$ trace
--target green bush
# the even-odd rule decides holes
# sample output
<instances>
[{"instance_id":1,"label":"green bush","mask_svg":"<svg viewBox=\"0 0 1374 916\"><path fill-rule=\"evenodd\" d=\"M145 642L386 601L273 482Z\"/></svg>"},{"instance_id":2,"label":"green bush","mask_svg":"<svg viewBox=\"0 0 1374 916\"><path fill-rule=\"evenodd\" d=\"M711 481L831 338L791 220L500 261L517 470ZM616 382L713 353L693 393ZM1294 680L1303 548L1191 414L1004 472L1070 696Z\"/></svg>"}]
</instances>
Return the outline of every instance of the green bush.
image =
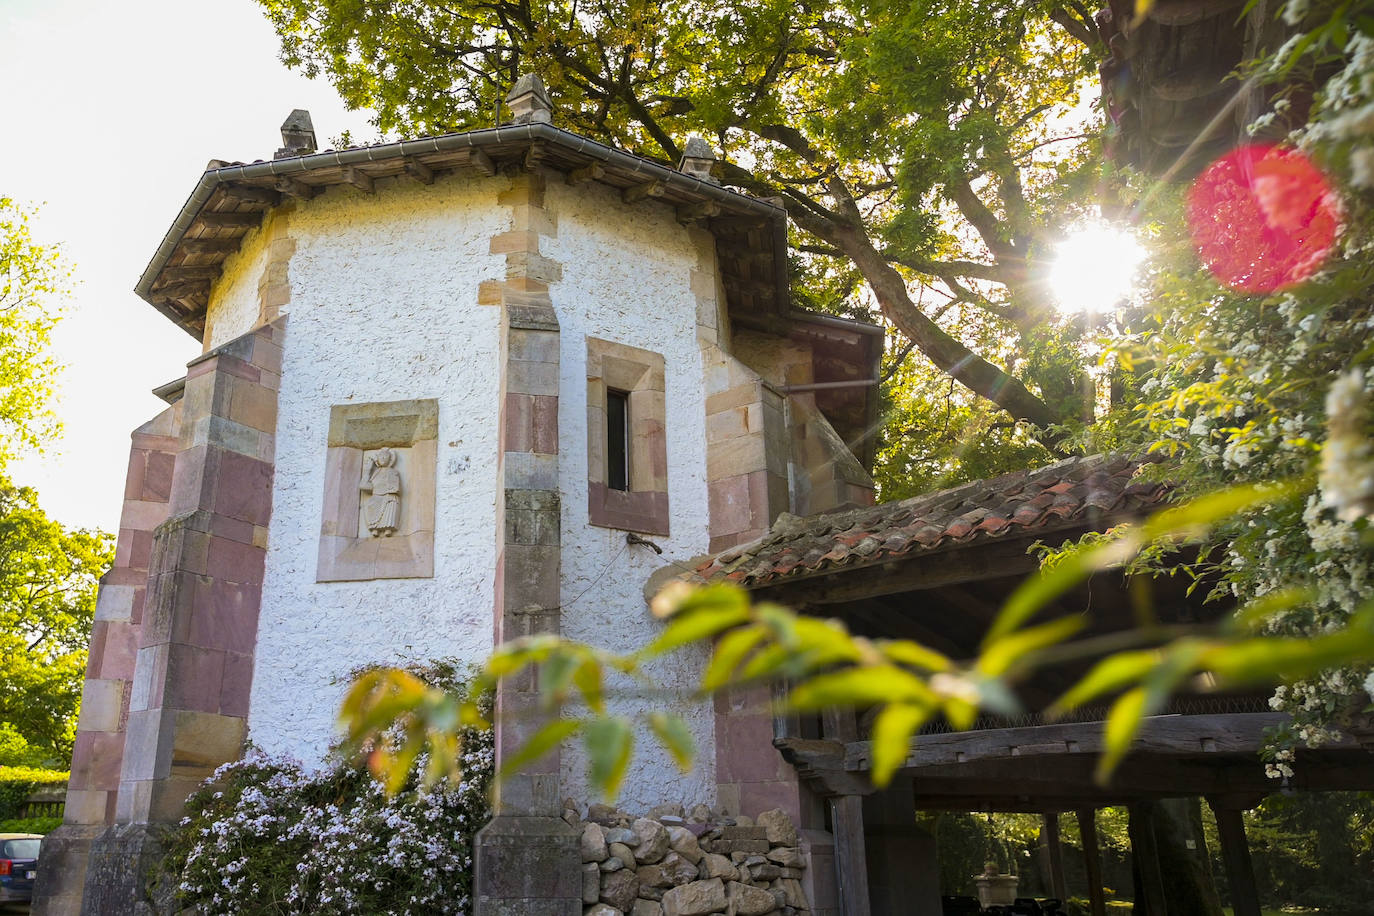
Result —
<instances>
[{"instance_id":1,"label":"green bush","mask_svg":"<svg viewBox=\"0 0 1374 916\"><path fill-rule=\"evenodd\" d=\"M37 789L49 787L66 787L70 773L63 771L17 766L0 766L0 820L7 820L16 817L30 794Z\"/></svg>"},{"instance_id":2,"label":"green bush","mask_svg":"<svg viewBox=\"0 0 1374 916\"><path fill-rule=\"evenodd\" d=\"M0 833L25 833L46 835L57 829L64 820L60 817L42 817L40 818L29 818L0 820Z\"/></svg>"}]
</instances>

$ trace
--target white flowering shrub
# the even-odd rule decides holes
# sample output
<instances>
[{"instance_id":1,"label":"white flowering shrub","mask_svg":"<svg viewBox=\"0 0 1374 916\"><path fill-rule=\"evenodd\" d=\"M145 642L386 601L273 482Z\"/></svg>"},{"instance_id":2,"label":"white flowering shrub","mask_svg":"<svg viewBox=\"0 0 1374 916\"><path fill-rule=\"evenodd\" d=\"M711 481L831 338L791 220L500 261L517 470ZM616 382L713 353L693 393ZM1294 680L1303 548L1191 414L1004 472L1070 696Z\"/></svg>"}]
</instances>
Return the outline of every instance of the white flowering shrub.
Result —
<instances>
[{"instance_id":1,"label":"white flowering shrub","mask_svg":"<svg viewBox=\"0 0 1374 916\"><path fill-rule=\"evenodd\" d=\"M1214 597L1235 598L1241 605L1269 598L1273 604L1259 631L1277 635L1315 636L1342 628L1374 598L1374 269L1374 221L1369 190L1374 183L1374 72L1374 20L1358 18L1349 3L1306 1L1286 3L1284 19L1299 30L1278 52L1255 66L1267 78L1272 109L1255 127L1297 123L1287 142L1317 164L1340 199L1341 229L1334 249L1318 272L1300 283L1266 293L1229 290L1198 265L1175 203L1158 198L1153 212L1157 241L1146 319L1133 321L1110 342L1135 387L1135 401L1100 424L1092 446L1163 453L1171 458L1157 472L1180 483L1181 497L1195 496L1243 483L1290 482L1292 497L1235 518L1218 530L1190 571L1215 586ZM1368 718L1374 678L1368 665L1335 669L1279 687L1269 703L1293 716L1292 730L1276 737L1267 769L1272 777L1292 776L1295 746L1320 744L1350 721ZM1173 555L1159 559L1160 567L1179 562Z\"/></svg>"},{"instance_id":2,"label":"white flowering shrub","mask_svg":"<svg viewBox=\"0 0 1374 916\"><path fill-rule=\"evenodd\" d=\"M172 841L167 868L179 881L179 899L206 914L467 914L470 908L473 835L490 819L487 791L493 768L492 732L469 730L462 735L461 780L443 779L426 790L419 778L426 761L421 756L402 790L390 799L362 762L336 757L318 771L307 770L296 761L251 750L243 759L222 766L188 802L186 815Z\"/></svg>"}]
</instances>

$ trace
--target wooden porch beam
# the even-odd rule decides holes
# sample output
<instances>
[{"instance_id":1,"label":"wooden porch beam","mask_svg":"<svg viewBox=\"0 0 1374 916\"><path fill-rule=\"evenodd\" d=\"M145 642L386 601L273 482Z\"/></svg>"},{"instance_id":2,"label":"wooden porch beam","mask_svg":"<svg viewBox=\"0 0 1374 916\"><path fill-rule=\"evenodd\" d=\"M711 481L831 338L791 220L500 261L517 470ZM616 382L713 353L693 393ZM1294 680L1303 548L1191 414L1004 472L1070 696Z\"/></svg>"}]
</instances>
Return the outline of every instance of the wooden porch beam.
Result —
<instances>
[{"instance_id":1,"label":"wooden porch beam","mask_svg":"<svg viewBox=\"0 0 1374 916\"><path fill-rule=\"evenodd\" d=\"M274 206L280 202L280 195L276 190L251 185L232 183L223 185L226 194L230 195L240 200L264 204L270 206Z\"/></svg>"},{"instance_id":2,"label":"wooden porch beam","mask_svg":"<svg viewBox=\"0 0 1374 916\"><path fill-rule=\"evenodd\" d=\"M601 179L605 174L604 166L596 161L572 170L566 176L566 183L574 186L589 181Z\"/></svg>"},{"instance_id":3,"label":"wooden porch beam","mask_svg":"<svg viewBox=\"0 0 1374 916\"><path fill-rule=\"evenodd\" d=\"M312 199L316 194L318 189L290 176L279 176L276 183L277 190L290 197L303 201Z\"/></svg>"},{"instance_id":4,"label":"wooden porch beam","mask_svg":"<svg viewBox=\"0 0 1374 916\"><path fill-rule=\"evenodd\" d=\"M661 197L665 192L665 187L661 181L651 181L626 188L622 191L622 201L627 204L632 204L644 199Z\"/></svg>"},{"instance_id":5,"label":"wooden porch beam","mask_svg":"<svg viewBox=\"0 0 1374 916\"><path fill-rule=\"evenodd\" d=\"M486 152L476 148L470 148L468 154L468 164L473 168L486 177L491 177L495 175L497 170L496 166Z\"/></svg>"},{"instance_id":6,"label":"wooden porch beam","mask_svg":"<svg viewBox=\"0 0 1374 916\"><path fill-rule=\"evenodd\" d=\"M1106 749L1102 722L1060 724L923 735L913 738L905 766L912 767L970 763L978 760L1017 757L1038 757L1102 753ZM1222 753L1257 753L1262 745L1264 729L1282 724L1288 717L1282 713L1235 713L1231 714L1154 716L1145 718L1131 751L1167 756L1201 756ZM871 742L854 742L846 746L846 768L866 771L872 758Z\"/></svg>"}]
</instances>

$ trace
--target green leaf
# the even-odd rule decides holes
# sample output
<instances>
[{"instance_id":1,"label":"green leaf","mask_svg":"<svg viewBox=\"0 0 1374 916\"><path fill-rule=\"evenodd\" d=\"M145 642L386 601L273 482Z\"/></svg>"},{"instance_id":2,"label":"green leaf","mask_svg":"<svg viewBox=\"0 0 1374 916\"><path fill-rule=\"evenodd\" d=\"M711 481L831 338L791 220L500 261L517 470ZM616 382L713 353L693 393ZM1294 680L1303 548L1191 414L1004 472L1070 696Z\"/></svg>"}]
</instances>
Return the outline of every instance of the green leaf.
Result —
<instances>
[{"instance_id":1,"label":"green leaf","mask_svg":"<svg viewBox=\"0 0 1374 916\"><path fill-rule=\"evenodd\" d=\"M603 674L601 666L594 657L587 656L578 667L573 676L574 683L581 693L586 704L595 713L603 716L605 712L603 686Z\"/></svg>"},{"instance_id":2,"label":"green leaf","mask_svg":"<svg viewBox=\"0 0 1374 916\"><path fill-rule=\"evenodd\" d=\"M1105 785L1119 762L1128 751L1141 726L1146 699L1145 688L1137 687L1125 693L1114 702L1104 726L1104 752L1097 765L1095 779L1099 785Z\"/></svg>"},{"instance_id":3,"label":"green leaf","mask_svg":"<svg viewBox=\"0 0 1374 916\"><path fill-rule=\"evenodd\" d=\"M1160 653L1156 650L1143 650L1116 653L1100 661L1082 678L1050 706L1046 714L1054 718L1074 709L1099 696L1116 691L1130 684L1140 681L1161 659Z\"/></svg>"},{"instance_id":4,"label":"green leaf","mask_svg":"<svg viewBox=\"0 0 1374 916\"><path fill-rule=\"evenodd\" d=\"M893 661L930 672L948 671L952 666L951 661L941 653L910 640L896 640L879 642L877 649Z\"/></svg>"},{"instance_id":5,"label":"green leaf","mask_svg":"<svg viewBox=\"0 0 1374 916\"><path fill-rule=\"evenodd\" d=\"M978 672L991 677L996 677L1003 674L1015 664L1034 651L1062 642L1079 631L1087 623L1083 616L1069 616L1003 636L995 641L987 642L976 664Z\"/></svg>"},{"instance_id":6,"label":"green leaf","mask_svg":"<svg viewBox=\"0 0 1374 916\"><path fill-rule=\"evenodd\" d=\"M684 610L671 618L666 628L653 643L640 652L641 657L650 658L660 655L687 644L709 639L726 630L747 622L750 616L747 604L732 603L727 605Z\"/></svg>"},{"instance_id":7,"label":"green leaf","mask_svg":"<svg viewBox=\"0 0 1374 916\"><path fill-rule=\"evenodd\" d=\"M598 717L586 723L583 732L588 755L590 784L593 791L603 798L609 799L614 798L622 782L631 757L633 745L633 731L629 722L620 717Z\"/></svg>"},{"instance_id":8,"label":"green leaf","mask_svg":"<svg viewBox=\"0 0 1374 916\"><path fill-rule=\"evenodd\" d=\"M762 626L756 624L736 629L724 635L717 643L711 659L701 678L701 690L706 691L713 691L727 683L745 658L768 635Z\"/></svg>"},{"instance_id":9,"label":"green leaf","mask_svg":"<svg viewBox=\"0 0 1374 916\"><path fill-rule=\"evenodd\" d=\"M662 745L667 749L682 772L690 772L695 752L694 740L686 723L680 716L655 711L649 717L650 727Z\"/></svg>"},{"instance_id":10,"label":"green leaf","mask_svg":"<svg viewBox=\"0 0 1374 916\"><path fill-rule=\"evenodd\" d=\"M498 780L507 778L524 766L544 756L578 731L583 725L582 720L557 718L546 723L512 753L503 760L501 769L497 776Z\"/></svg>"},{"instance_id":11,"label":"green leaf","mask_svg":"<svg viewBox=\"0 0 1374 916\"><path fill-rule=\"evenodd\" d=\"M937 697L923 681L905 670L891 665L853 668L814 677L798 685L789 696L788 705L800 711L811 711L833 706L863 706L884 704L890 702L907 702L934 705Z\"/></svg>"},{"instance_id":12,"label":"green leaf","mask_svg":"<svg viewBox=\"0 0 1374 916\"><path fill-rule=\"evenodd\" d=\"M908 757L911 737L930 715L930 707L911 704L889 704L882 709L874 721L871 740L872 754L872 765L871 778L874 784L880 787L886 786Z\"/></svg>"},{"instance_id":13,"label":"green leaf","mask_svg":"<svg viewBox=\"0 0 1374 916\"><path fill-rule=\"evenodd\" d=\"M1204 495L1182 505L1168 508L1157 513L1140 526L1122 526L1114 529L1112 539L1087 549L1073 551L1048 569L1044 569L1021 584L1006 602L984 641L986 646L1018 628L1040 610L1097 571L1124 564L1143 546L1157 541L1196 538L1213 526L1251 508L1285 499L1301 491L1303 481L1288 481L1283 483L1239 486Z\"/></svg>"},{"instance_id":14,"label":"green leaf","mask_svg":"<svg viewBox=\"0 0 1374 916\"><path fill-rule=\"evenodd\" d=\"M573 652L564 650L552 653L540 669L538 680L542 704L545 709L550 709L562 703L566 698L575 673L581 664L581 659Z\"/></svg>"}]
</instances>

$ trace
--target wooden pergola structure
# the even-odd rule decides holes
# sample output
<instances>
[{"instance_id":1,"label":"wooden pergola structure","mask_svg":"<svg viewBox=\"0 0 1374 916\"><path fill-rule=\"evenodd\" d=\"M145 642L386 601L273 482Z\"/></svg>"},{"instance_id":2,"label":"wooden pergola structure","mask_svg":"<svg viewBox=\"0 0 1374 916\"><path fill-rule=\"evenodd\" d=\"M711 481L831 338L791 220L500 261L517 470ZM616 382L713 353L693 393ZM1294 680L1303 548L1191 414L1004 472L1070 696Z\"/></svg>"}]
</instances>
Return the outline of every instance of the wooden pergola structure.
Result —
<instances>
[{"instance_id":1,"label":"wooden pergola structure","mask_svg":"<svg viewBox=\"0 0 1374 916\"><path fill-rule=\"evenodd\" d=\"M1087 670L1087 659L1039 672L1017 688L1027 714L1021 721L980 720L971 732L934 729L913 738L905 764L891 786L877 792L868 778L871 755L865 715L836 711L813 719L779 719L774 743L812 792L826 799L835 843L841 914L939 914L939 890L930 887L932 847L916 835L915 812L925 810L1043 813L1054 896L1065 897L1057 814L1077 813L1094 915L1105 913L1093 812L1104 806L1140 806L1171 798L1205 798L1215 813L1235 916L1259 916L1261 911L1240 814L1274 791L1374 790L1374 761L1357 737L1298 754L1294 777L1282 783L1267 777L1260 756L1265 730L1284 721L1259 694L1199 694L1177 698L1167 714L1149 717L1129 754L1106 786L1096 785L1092 776L1104 745L1100 710L1081 710L1077 720L1050 724L1037 714ZM776 600L816 615L841 619L858 635L915 639L956 658L970 658L1004 599L1037 565L1027 549L1038 540L1054 543L1140 515L1167 500L1167 486L1136 483L1137 464L1122 459L1084 458L892 504L805 519L783 519L766 539L717 558L703 573L744 583L760 599ZM1083 639L1130 628L1138 622L1141 592L1118 573L1097 575L1044 611L1046 618L1077 613L1089 618ZM1135 912L1152 916L1181 916L1167 903L1156 843L1148 830L1133 839L1141 896ZM1188 596L1181 582L1154 582L1148 604L1161 625L1200 623L1223 612Z\"/></svg>"}]
</instances>

